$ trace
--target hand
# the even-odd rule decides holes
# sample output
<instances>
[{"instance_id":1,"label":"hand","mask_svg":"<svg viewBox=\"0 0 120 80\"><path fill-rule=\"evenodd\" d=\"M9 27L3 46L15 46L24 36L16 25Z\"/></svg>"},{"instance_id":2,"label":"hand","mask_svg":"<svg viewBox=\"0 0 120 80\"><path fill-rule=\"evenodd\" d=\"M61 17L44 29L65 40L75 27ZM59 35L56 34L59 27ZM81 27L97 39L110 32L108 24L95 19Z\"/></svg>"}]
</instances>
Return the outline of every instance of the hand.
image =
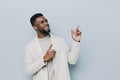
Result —
<instances>
[{"instance_id":1,"label":"hand","mask_svg":"<svg viewBox=\"0 0 120 80\"><path fill-rule=\"evenodd\" d=\"M79 26L74 30L76 31L72 30L71 29L71 33L73 40L74 40L78 42L80 42L81 36L82 36L82 32L79 30Z\"/></svg>"},{"instance_id":2,"label":"hand","mask_svg":"<svg viewBox=\"0 0 120 80\"><path fill-rule=\"evenodd\" d=\"M56 51L52 49L52 46L54 45L51 44L47 52L44 57L44 62L48 62L49 61L55 56L56 52Z\"/></svg>"}]
</instances>

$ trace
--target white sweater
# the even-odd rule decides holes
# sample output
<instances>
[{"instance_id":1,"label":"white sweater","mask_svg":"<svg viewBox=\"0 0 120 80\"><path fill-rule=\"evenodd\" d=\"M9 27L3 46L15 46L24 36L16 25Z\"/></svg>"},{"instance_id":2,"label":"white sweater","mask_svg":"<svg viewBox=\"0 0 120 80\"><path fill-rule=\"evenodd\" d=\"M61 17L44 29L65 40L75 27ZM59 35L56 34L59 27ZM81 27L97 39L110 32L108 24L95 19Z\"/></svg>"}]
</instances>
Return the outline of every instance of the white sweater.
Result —
<instances>
[{"instance_id":1,"label":"white sweater","mask_svg":"<svg viewBox=\"0 0 120 80\"><path fill-rule=\"evenodd\" d=\"M51 41L50 36L46 36L45 38L38 38L40 43L41 48L44 55L46 54L48 49L49 49L49 47L51 44L50 45ZM47 67L48 76L48 80L55 80L54 75L55 77L54 72L53 65L53 61L52 60L48 62L45 67Z\"/></svg>"},{"instance_id":2,"label":"white sweater","mask_svg":"<svg viewBox=\"0 0 120 80\"><path fill-rule=\"evenodd\" d=\"M53 48L56 52L56 54L54 58L53 59L53 67L55 74L54 72L55 78L55 80L71 80L70 76L68 63L71 64L75 64L79 56L80 44L81 43L73 41L71 51L70 49L67 45L65 41L61 38L56 36L51 35L51 43L49 44L53 44L52 50ZM43 67L47 64L45 64L43 58L44 54L42 48L42 44L41 46L38 38L37 36L36 38L29 43L26 47L25 60L25 69L26 73L27 73L33 76L33 80L48 80L48 71L47 67Z\"/></svg>"}]
</instances>

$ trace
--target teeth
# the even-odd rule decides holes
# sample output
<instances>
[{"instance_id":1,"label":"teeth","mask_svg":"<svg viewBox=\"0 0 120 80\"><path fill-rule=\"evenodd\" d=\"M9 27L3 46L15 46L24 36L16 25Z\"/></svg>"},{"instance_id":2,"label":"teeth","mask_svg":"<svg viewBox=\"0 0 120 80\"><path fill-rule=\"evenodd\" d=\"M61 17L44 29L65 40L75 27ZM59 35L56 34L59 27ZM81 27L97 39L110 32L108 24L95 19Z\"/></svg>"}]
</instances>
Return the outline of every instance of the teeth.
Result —
<instances>
[{"instance_id":1,"label":"teeth","mask_svg":"<svg viewBox=\"0 0 120 80\"><path fill-rule=\"evenodd\" d=\"M44 29L49 29L49 27L45 27Z\"/></svg>"}]
</instances>

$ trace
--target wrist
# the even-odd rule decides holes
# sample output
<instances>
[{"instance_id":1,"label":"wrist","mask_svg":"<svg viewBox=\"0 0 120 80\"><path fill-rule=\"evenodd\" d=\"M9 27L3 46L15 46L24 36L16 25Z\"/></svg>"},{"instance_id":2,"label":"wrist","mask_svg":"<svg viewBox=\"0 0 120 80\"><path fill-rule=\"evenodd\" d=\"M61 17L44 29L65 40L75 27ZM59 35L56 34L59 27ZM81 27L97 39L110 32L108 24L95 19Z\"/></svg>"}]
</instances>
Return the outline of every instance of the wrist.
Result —
<instances>
[{"instance_id":1,"label":"wrist","mask_svg":"<svg viewBox=\"0 0 120 80\"><path fill-rule=\"evenodd\" d=\"M44 62L47 62L46 58L44 56L43 58Z\"/></svg>"},{"instance_id":2,"label":"wrist","mask_svg":"<svg viewBox=\"0 0 120 80\"><path fill-rule=\"evenodd\" d=\"M72 39L76 42L80 42L80 40L78 40Z\"/></svg>"}]
</instances>

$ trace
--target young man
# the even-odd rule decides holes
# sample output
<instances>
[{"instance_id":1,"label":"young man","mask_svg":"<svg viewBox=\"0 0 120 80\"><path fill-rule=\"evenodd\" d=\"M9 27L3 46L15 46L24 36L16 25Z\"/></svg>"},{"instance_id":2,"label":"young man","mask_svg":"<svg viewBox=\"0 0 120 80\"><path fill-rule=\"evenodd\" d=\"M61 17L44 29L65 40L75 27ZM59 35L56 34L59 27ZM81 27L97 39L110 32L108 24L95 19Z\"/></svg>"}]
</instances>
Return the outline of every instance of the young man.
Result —
<instances>
[{"instance_id":1,"label":"young man","mask_svg":"<svg viewBox=\"0 0 120 80\"><path fill-rule=\"evenodd\" d=\"M80 32L78 28L75 31L71 30L71 35L73 40L72 44L72 48L70 50L63 39L59 37L51 35L50 33L50 29L48 21L41 13L37 13L31 17L30 21L37 34L37 37L31 42L26 46L25 63L25 71L29 74L33 76L33 80L71 80L70 76L68 63L71 64L75 64L78 58L79 54L80 45L80 41L82 33L83 32Z\"/></svg>"}]
</instances>

